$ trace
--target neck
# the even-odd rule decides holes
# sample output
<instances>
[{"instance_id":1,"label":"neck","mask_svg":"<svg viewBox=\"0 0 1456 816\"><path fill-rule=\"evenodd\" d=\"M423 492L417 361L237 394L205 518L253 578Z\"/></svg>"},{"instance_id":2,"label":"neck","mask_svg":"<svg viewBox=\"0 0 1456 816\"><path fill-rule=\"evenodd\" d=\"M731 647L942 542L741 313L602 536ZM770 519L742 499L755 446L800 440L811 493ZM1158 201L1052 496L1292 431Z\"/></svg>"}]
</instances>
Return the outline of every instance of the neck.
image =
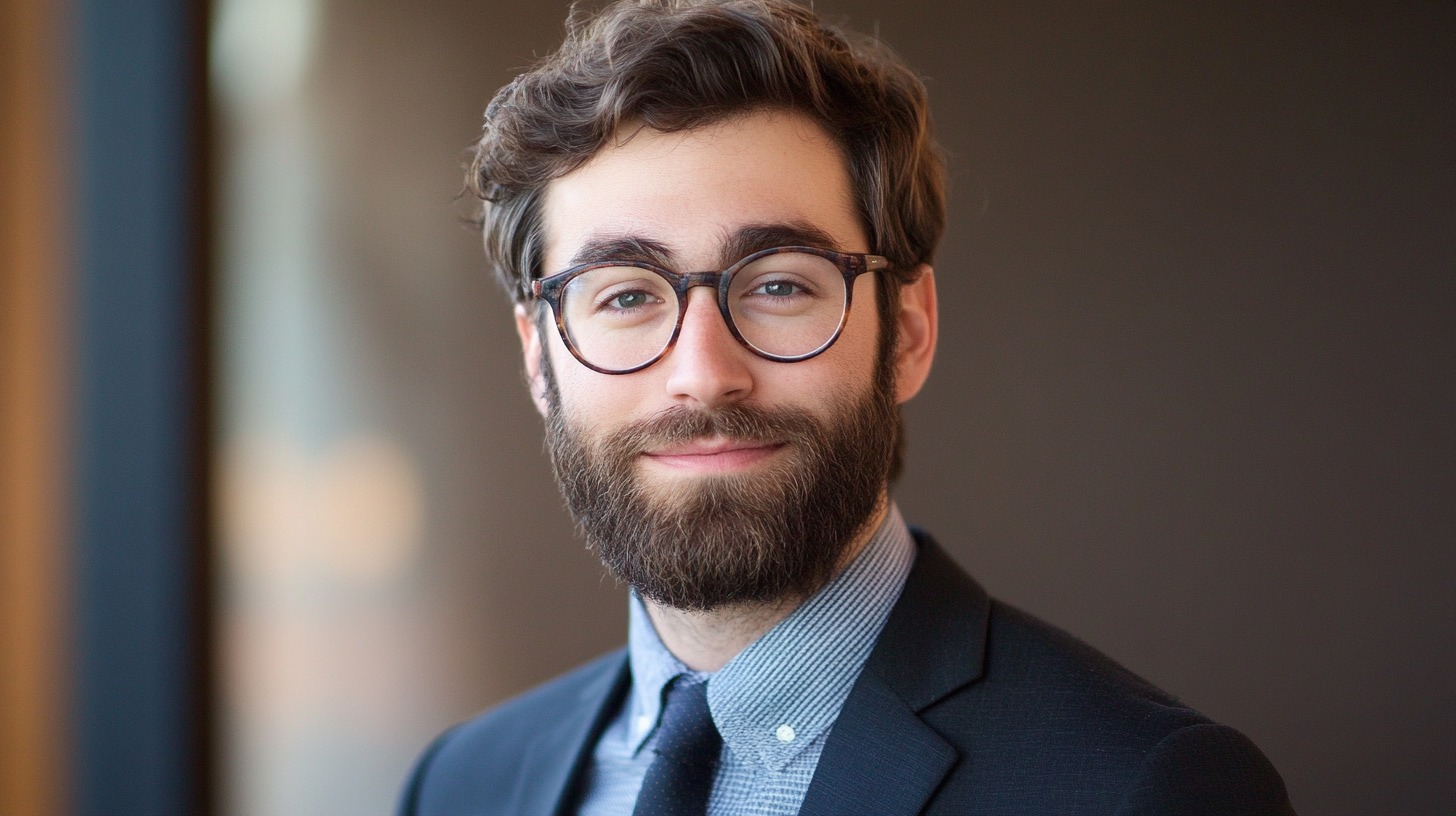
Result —
<instances>
[{"instance_id":1,"label":"neck","mask_svg":"<svg viewBox=\"0 0 1456 816\"><path fill-rule=\"evenodd\" d=\"M670 652L694 671L715 672L796 610L810 596L795 596L767 602L726 605L705 612L687 611L644 600L644 605L659 637ZM882 522L888 510L887 497L882 495L873 513L844 552L828 580L832 579L857 557Z\"/></svg>"}]
</instances>

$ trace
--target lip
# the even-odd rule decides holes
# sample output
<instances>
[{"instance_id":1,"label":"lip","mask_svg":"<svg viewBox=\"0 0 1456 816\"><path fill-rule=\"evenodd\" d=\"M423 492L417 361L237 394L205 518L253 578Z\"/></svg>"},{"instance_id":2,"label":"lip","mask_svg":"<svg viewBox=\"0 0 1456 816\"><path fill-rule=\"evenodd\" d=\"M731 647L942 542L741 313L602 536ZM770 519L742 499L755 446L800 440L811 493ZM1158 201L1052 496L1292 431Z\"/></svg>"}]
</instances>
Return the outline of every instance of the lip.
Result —
<instances>
[{"instance_id":1,"label":"lip","mask_svg":"<svg viewBox=\"0 0 1456 816\"><path fill-rule=\"evenodd\" d=\"M748 468L776 454L786 444L779 442L765 442L753 440L734 440L718 438L696 440L644 452L643 458L655 464L678 470L702 472L720 472Z\"/></svg>"}]
</instances>

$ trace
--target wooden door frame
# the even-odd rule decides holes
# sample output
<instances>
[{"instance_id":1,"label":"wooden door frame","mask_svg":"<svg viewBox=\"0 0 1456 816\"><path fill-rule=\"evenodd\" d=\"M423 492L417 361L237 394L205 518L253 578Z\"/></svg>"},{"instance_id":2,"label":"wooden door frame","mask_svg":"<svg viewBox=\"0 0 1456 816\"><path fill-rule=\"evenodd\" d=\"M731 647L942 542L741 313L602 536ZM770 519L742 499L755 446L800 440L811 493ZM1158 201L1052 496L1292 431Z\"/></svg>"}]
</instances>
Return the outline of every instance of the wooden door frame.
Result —
<instances>
[{"instance_id":1,"label":"wooden door frame","mask_svg":"<svg viewBox=\"0 0 1456 816\"><path fill-rule=\"evenodd\" d=\"M67 256L63 213L65 206L63 82L59 8L47 0L4 0L0 30L0 165L0 757L0 812L56 816L65 811L66 741L65 602L65 425Z\"/></svg>"}]
</instances>

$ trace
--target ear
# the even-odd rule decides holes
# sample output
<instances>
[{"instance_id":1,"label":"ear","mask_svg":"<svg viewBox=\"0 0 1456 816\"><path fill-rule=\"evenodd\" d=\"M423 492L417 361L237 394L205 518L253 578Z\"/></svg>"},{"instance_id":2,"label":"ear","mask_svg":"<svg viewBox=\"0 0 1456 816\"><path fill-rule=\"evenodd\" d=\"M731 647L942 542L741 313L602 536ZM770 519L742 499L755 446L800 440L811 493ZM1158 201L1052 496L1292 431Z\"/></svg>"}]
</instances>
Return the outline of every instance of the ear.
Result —
<instances>
[{"instance_id":1,"label":"ear","mask_svg":"<svg viewBox=\"0 0 1456 816\"><path fill-rule=\"evenodd\" d=\"M525 373L532 400L543 417L547 414L548 409L546 397L545 380L541 369L542 343L537 323L524 303L514 306L514 313L517 333L521 341Z\"/></svg>"},{"instance_id":2,"label":"ear","mask_svg":"<svg viewBox=\"0 0 1456 816\"><path fill-rule=\"evenodd\" d=\"M917 394L927 379L931 368L937 341L938 318L935 282L932 268L922 264L918 269L919 276L914 282L901 287L897 346L895 359L896 371L896 401L903 404Z\"/></svg>"}]
</instances>

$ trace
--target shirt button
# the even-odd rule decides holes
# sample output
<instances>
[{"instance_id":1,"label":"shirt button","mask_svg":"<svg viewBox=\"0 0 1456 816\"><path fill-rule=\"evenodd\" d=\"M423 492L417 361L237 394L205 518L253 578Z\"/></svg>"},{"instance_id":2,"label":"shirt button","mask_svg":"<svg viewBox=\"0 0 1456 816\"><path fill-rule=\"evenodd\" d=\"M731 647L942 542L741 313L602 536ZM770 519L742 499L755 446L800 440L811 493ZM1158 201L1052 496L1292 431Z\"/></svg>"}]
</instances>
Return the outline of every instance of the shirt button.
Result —
<instances>
[{"instance_id":1,"label":"shirt button","mask_svg":"<svg viewBox=\"0 0 1456 816\"><path fill-rule=\"evenodd\" d=\"M775 735L779 741L786 743L792 742L796 737L796 733L793 727L788 724L782 724L775 730Z\"/></svg>"},{"instance_id":2,"label":"shirt button","mask_svg":"<svg viewBox=\"0 0 1456 816\"><path fill-rule=\"evenodd\" d=\"M646 731L651 723L651 719L646 715L641 715L636 718L635 728L636 732L640 734Z\"/></svg>"}]
</instances>

